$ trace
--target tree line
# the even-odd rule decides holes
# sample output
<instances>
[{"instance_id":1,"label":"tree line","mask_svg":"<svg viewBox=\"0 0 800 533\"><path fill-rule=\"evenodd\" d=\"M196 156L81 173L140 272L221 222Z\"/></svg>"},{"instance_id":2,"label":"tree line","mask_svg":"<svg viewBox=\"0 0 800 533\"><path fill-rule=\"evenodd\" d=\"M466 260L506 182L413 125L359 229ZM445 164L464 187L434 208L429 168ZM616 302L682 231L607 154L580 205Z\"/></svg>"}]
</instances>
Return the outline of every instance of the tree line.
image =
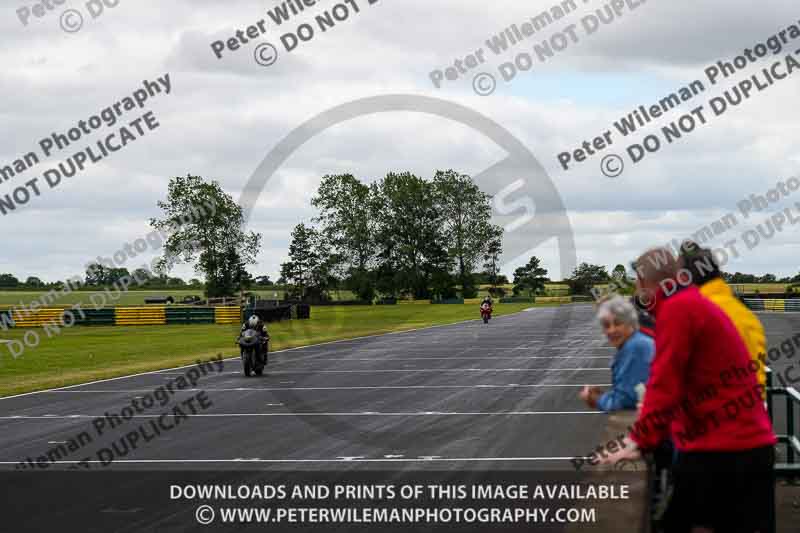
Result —
<instances>
[{"instance_id":1,"label":"tree line","mask_svg":"<svg viewBox=\"0 0 800 533\"><path fill-rule=\"evenodd\" d=\"M187 281L178 277L170 277L164 274L147 277L148 272L142 269L135 270L131 273L127 268L110 268L96 263L88 266L83 283L85 289L98 289L112 285L129 276L148 281L131 288L158 289L188 289L205 290L206 284L196 277ZM587 294L593 285L604 284L616 280L631 279L624 265L616 265L609 275L605 266L586 263L581 263L569 277L560 282L568 285L572 294ZM544 293L545 284L552 282L547 276L547 270L541 267L541 260L533 256L526 265L515 270L513 278L513 294L531 296ZM505 295L505 290L497 286L510 284L508 278L497 271L497 263L492 261L496 256L488 250L486 256L490 258L484 265L484 271L472 274L474 285L490 285L495 288L489 291L498 296ZM0 289L36 290L58 288L64 285L63 281L47 282L36 276L28 276L24 281L10 273L1 273L0 278ZM730 284L769 283L800 284L800 274L790 277L779 278L772 274L758 275L722 272L723 279ZM261 288L274 287L285 288L288 282L283 275L274 283L267 274L253 277L248 276L248 281L241 288ZM337 286L342 285L342 280L333 280ZM298 287L292 287L296 292Z\"/></svg>"},{"instance_id":2,"label":"tree line","mask_svg":"<svg viewBox=\"0 0 800 533\"><path fill-rule=\"evenodd\" d=\"M166 200L157 202L163 216L149 220L155 230L171 230L155 272L88 264L84 284L88 289L110 286L127 277L146 281L131 288L179 288L202 289L208 297L233 295L239 290L255 287L286 287L292 297L325 301L330 290L349 289L361 300L371 300L380 295L448 299L460 295L466 298L476 297L479 285L490 284L498 295L503 294L497 286L509 283L500 270L503 229L491 223L491 197L479 189L470 176L451 170L436 172L432 179L425 179L408 172L388 174L378 182L367 185L350 174L324 176L311 204L320 212L309 224L301 223L292 230L288 261L281 265L280 277L275 283L266 275L253 277L246 268L256 262L263 236L245 229L244 209L215 181L207 181L198 176L173 177L169 182ZM572 294L588 294L592 286L630 277L623 265L616 265L609 274L605 266L581 262L564 282L569 285ZM532 256L526 265L514 270L514 295L540 295L549 279L540 259ZM64 286L65 281L45 282L40 276L28 276L24 281L9 272L0 274L0 289L50 289ZM758 275L722 272L728 283L775 283L800 284L800 275L779 278L773 274ZM187 281L168 274L177 263L193 264L199 277ZM213 216L198 218L193 216L197 205L215 205Z\"/></svg>"},{"instance_id":3,"label":"tree line","mask_svg":"<svg viewBox=\"0 0 800 533\"><path fill-rule=\"evenodd\" d=\"M500 275L498 269L502 246L503 229L491 223L491 197L480 190L470 176L449 170L436 172L432 179L428 180L408 172L390 173L376 183L366 185L350 174L324 176L311 204L320 212L309 224L299 223L292 231L287 262L281 265L281 278L291 285L295 297L312 300L325 300L329 290L343 288L350 290L361 300L371 300L378 295L394 297L408 295L418 298L446 299L461 295L468 298L478 294L476 271L483 264L485 277L496 283Z\"/></svg>"}]
</instances>

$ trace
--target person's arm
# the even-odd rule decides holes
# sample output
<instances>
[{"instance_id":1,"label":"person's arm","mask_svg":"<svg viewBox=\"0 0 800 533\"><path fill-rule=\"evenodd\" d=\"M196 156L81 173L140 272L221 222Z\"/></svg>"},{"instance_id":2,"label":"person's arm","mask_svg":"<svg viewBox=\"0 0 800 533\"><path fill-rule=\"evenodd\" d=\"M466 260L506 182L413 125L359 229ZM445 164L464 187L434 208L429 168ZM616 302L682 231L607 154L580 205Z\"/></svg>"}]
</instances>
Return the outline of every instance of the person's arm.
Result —
<instances>
[{"instance_id":1,"label":"person's arm","mask_svg":"<svg viewBox=\"0 0 800 533\"><path fill-rule=\"evenodd\" d=\"M636 398L630 394L637 383L637 376L633 375L635 373L637 366L636 358L645 356L642 352L632 345L624 345L617 356L617 366L615 374L613 377L613 385L611 389L603 394L597 402L597 407L604 412L608 412L626 409L633 409L636 405Z\"/></svg>"},{"instance_id":2,"label":"person's arm","mask_svg":"<svg viewBox=\"0 0 800 533\"><path fill-rule=\"evenodd\" d=\"M650 376L646 387L647 393L639 416L631 431L630 438L642 449L653 449L669 435L670 421L674 419L678 407L684 395L686 369L688 364L693 342L692 340L694 328L691 310L682 305L665 310L658 318L659 324L656 336L656 353L650 369Z\"/></svg>"}]
</instances>

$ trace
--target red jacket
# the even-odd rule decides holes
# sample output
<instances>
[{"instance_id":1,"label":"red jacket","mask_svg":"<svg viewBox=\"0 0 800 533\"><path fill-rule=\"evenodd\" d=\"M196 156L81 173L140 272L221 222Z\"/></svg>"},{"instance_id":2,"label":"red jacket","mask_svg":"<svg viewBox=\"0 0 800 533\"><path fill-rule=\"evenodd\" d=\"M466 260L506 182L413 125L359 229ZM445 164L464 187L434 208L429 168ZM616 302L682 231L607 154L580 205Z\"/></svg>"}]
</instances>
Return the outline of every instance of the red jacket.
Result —
<instances>
[{"instance_id":1,"label":"red jacket","mask_svg":"<svg viewBox=\"0 0 800 533\"><path fill-rule=\"evenodd\" d=\"M642 449L652 449L668 437L680 451L742 451L775 444L776 439L761 397L762 387L758 384L756 372L748 366L751 359L746 347L728 316L694 287L687 287L668 297L662 292L656 295L654 313L656 320L656 352L652 363L642 411L636 423L631 429L631 437Z\"/></svg>"}]
</instances>

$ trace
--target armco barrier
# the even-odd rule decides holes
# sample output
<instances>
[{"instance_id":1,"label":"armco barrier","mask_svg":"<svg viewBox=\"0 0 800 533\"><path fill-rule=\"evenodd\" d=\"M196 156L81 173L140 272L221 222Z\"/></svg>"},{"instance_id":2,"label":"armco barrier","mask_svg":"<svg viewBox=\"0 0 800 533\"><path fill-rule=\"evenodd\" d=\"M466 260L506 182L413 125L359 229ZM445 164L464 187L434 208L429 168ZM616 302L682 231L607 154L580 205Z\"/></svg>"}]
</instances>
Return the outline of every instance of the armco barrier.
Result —
<instances>
[{"instance_id":1,"label":"armco barrier","mask_svg":"<svg viewBox=\"0 0 800 533\"><path fill-rule=\"evenodd\" d=\"M240 307L217 307L213 308L214 314L213 321L217 324L240 324L242 320L242 313Z\"/></svg>"},{"instance_id":2,"label":"armco barrier","mask_svg":"<svg viewBox=\"0 0 800 533\"><path fill-rule=\"evenodd\" d=\"M214 323L216 312L214 308L173 307L167 307L165 314L167 324L186 324L209 323ZM237 320L239 313L238 307L236 309Z\"/></svg>"},{"instance_id":3,"label":"armco barrier","mask_svg":"<svg viewBox=\"0 0 800 533\"><path fill-rule=\"evenodd\" d=\"M785 300L765 300L764 305L766 311L785 312Z\"/></svg>"},{"instance_id":4,"label":"armco barrier","mask_svg":"<svg viewBox=\"0 0 800 533\"><path fill-rule=\"evenodd\" d=\"M319 306L370 306L374 303L369 300L330 300L332 301L316 302L310 302L310 305Z\"/></svg>"},{"instance_id":5,"label":"armco barrier","mask_svg":"<svg viewBox=\"0 0 800 533\"><path fill-rule=\"evenodd\" d=\"M426 305L431 304L431 300L427 299L429 300L398 300L398 304L411 305Z\"/></svg>"},{"instance_id":6,"label":"armco barrier","mask_svg":"<svg viewBox=\"0 0 800 533\"><path fill-rule=\"evenodd\" d=\"M45 324L56 323L61 323L64 310L64 308L42 308L30 314L25 315L18 313L14 313L12 316L16 327L21 328L40 327Z\"/></svg>"},{"instance_id":7,"label":"armco barrier","mask_svg":"<svg viewBox=\"0 0 800 533\"><path fill-rule=\"evenodd\" d=\"M76 309L66 306L60 307L43 308L28 314L17 312L12 309L0 309L0 323L6 327L25 328L41 327L49 324L70 326L115 325L123 326L138 325L195 324L241 324L241 307L203 307L181 306L113 307L98 309L86 308Z\"/></svg>"},{"instance_id":8,"label":"armco barrier","mask_svg":"<svg viewBox=\"0 0 800 533\"><path fill-rule=\"evenodd\" d=\"M115 325L115 312L114 308L94 309L73 309L69 307L58 307L56 308L44 308L29 314L22 314L7 310L0 311L0 313L10 317L13 327L24 328L40 327L51 324L72 326L77 325L85 326L94 325ZM67 319L63 316L68 312Z\"/></svg>"},{"instance_id":9,"label":"armco barrier","mask_svg":"<svg viewBox=\"0 0 800 533\"><path fill-rule=\"evenodd\" d=\"M451 298L453 299L433 300L430 302L433 304L445 304L462 305L465 303L463 298Z\"/></svg>"},{"instance_id":10,"label":"armco barrier","mask_svg":"<svg viewBox=\"0 0 800 533\"><path fill-rule=\"evenodd\" d=\"M93 325L115 325L115 310L112 308L104 308L102 309L83 309L83 313L74 312L73 315L75 318L75 325L84 325L88 326Z\"/></svg>"},{"instance_id":11,"label":"armco barrier","mask_svg":"<svg viewBox=\"0 0 800 533\"><path fill-rule=\"evenodd\" d=\"M162 325L166 324L166 314L165 307L157 307L119 307L115 308L115 325Z\"/></svg>"},{"instance_id":12,"label":"armco barrier","mask_svg":"<svg viewBox=\"0 0 800 533\"><path fill-rule=\"evenodd\" d=\"M558 303L565 304L572 303L572 297L568 296L560 296L556 297L536 297L536 303Z\"/></svg>"},{"instance_id":13,"label":"armco barrier","mask_svg":"<svg viewBox=\"0 0 800 533\"><path fill-rule=\"evenodd\" d=\"M800 312L800 299L795 298L789 299L771 299L749 298L744 298L743 301L748 308L754 311L788 312Z\"/></svg>"},{"instance_id":14,"label":"armco barrier","mask_svg":"<svg viewBox=\"0 0 800 533\"><path fill-rule=\"evenodd\" d=\"M505 298L501 298L499 303L534 303L534 298L520 297L509 297ZM540 297L537 301L542 299Z\"/></svg>"}]
</instances>

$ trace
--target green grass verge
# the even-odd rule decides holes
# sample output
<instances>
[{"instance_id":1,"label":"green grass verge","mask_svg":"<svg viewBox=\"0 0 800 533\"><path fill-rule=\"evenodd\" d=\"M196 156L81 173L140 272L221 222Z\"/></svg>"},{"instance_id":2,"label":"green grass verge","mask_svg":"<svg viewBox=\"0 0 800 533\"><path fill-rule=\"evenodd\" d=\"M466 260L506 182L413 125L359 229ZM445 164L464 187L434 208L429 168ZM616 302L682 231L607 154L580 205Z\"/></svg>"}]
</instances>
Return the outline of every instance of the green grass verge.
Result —
<instances>
[{"instance_id":1,"label":"green grass verge","mask_svg":"<svg viewBox=\"0 0 800 533\"><path fill-rule=\"evenodd\" d=\"M198 359L207 359L221 353L227 357L239 354L234 342L240 326L200 325L172 325L123 327L105 326L67 328L49 338L43 329L33 329L42 339L36 348L28 348L17 358L13 358L5 344L0 342L0 396L5 396L189 364ZM406 330L479 318L476 305L398 305L388 306L313 307L311 320L292 320L267 325L273 342L270 349L277 350L374 334ZM529 304L502 304L495 307L496 316L518 312L533 305ZM27 330L12 329L0 332L0 339L22 340Z\"/></svg>"}]
</instances>

